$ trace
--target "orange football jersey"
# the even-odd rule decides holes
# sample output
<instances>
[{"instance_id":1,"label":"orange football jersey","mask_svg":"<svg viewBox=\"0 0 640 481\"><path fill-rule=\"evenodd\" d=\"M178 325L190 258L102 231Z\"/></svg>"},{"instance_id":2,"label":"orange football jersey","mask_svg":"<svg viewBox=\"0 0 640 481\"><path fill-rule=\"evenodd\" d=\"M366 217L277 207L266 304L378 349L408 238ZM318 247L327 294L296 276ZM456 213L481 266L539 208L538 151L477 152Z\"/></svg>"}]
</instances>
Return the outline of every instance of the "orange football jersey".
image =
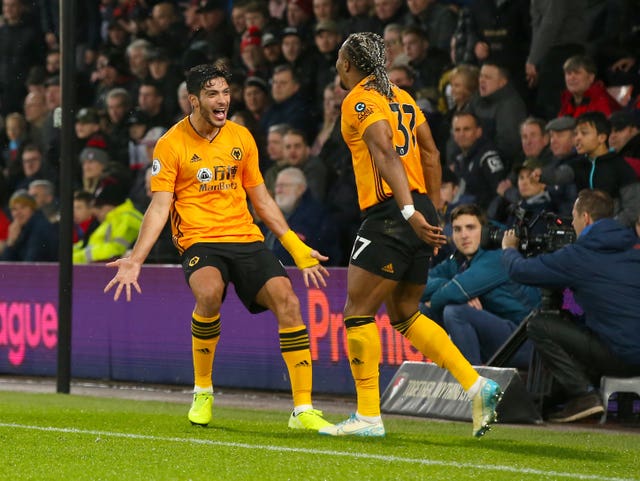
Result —
<instances>
[{"instance_id":1,"label":"orange football jersey","mask_svg":"<svg viewBox=\"0 0 640 481\"><path fill-rule=\"evenodd\" d=\"M348 93L342 104L341 130L344 139L351 152L360 209L364 210L394 196L389 186L382 178L362 137L366 129L375 122L386 119L391 125L395 148L404 166L408 178L410 190L426 193L426 189L417 141L416 130L419 125L426 122L426 118L411 96L405 91L393 85L394 98L390 101L374 89L365 89L366 77Z\"/></svg>"},{"instance_id":2,"label":"orange football jersey","mask_svg":"<svg viewBox=\"0 0 640 481\"><path fill-rule=\"evenodd\" d=\"M159 139L155 147L152 165L151 191L173 192L174 196L171 212L171 224L174 243L181 253L193 244L199 242L252 242L264 239L249 210L247 202L246 189L264 182L258 166L258 152L256 144L249 130L229 120L211 142L197 134L187 116L176 124Z\"/></svg>"}]
</instances>

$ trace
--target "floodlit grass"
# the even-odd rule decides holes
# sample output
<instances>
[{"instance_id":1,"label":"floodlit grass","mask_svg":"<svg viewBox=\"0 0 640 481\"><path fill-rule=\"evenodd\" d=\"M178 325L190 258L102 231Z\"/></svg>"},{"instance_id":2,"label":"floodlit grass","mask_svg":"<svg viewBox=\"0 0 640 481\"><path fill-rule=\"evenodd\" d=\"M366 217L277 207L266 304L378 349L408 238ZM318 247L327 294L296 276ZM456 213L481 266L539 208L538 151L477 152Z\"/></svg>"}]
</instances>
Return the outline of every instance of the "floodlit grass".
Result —
<instances>
[{"instance_id":1,"label":"floodlit grass","mask_svg":"<svg viewBox=\"0 0 640 481\"><path fill-rule=\"evenodd\" d=\"M192 427L186 419L186 405L153 401L137 401L56 394L35 394L0 392L0 480L355 480L546 480L551 479L640 480L640 433L616 433L591 429L559 431L530 426L497 426L482 440L472 439L470 423L431 422L426 419L386 417L387 438L382 439L326 438L313 433L289 431L286 426L289 412L220 408L214 408L214 420L208 428ZM329 420L340 421L344 415L330 414Z\"/></svg>"}]
</instances>

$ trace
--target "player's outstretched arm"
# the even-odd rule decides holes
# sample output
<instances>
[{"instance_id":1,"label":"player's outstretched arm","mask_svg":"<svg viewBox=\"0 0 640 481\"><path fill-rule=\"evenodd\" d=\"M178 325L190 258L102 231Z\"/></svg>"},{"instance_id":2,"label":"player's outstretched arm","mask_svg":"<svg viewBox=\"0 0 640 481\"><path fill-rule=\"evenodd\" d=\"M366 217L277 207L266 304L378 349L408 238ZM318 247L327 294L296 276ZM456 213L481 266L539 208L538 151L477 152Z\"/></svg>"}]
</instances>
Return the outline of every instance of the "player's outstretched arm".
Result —
<instances>
[{"instance_id":1,"label":"player's outstretched arm","mask_svg":"<svg viewBox=\"0 0 640 481\"><path fill-rule=\"evenodd\" d=\"M278 206L268 192L264 183L246 190L256 213L265 224L276 236L295 261L297 267L302 271L304 282L308 288L311 282L315 287L326 286L325 277L329 277L329 272L320 262L328 261L328 257L309 247L291 230Z\"/></svg>"},{"instance_id":2,"label":"player's outstretched arm","mask_svg":"<svg viewBox=\"0 0 640 481\"><path fill-rule=\"evenodd\" d=\"M117 272L105 287L104 292L108 293L115 285L114 301L118 300L124 288L127 301L131 301L131 287L135 288L137 292L141 294L141 289L138 283L138 277L143 263L164 227L168 217L173 196L172 192L155 192L150 204L145 213L138 238L130 256L108 263L106 267L117 268Z\"/></svg>"}]
</instances>

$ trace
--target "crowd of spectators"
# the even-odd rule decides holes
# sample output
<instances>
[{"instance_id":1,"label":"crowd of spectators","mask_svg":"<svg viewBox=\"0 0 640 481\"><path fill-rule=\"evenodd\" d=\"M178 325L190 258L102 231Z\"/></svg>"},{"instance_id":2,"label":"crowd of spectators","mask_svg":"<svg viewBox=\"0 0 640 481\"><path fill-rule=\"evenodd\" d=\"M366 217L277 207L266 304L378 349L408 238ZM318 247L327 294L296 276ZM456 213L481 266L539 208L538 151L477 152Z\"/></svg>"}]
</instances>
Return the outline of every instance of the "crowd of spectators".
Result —
<instances>
[{"instance_id":1,"label":"crowd of spectators","mask_svg":"<svg viewBox=\"0 0 640 481\"><path fill-rule=\"evenodd\" d=\"M321 0L96 0L77 3L76 86L74 184L80 208L107 178L122 185L132 206L143 213L149 201L145 181L155 142L171 125L191 111L183 78L186 71L199 63L224 62L233 74L229 118L249 128L261 151L260 166L269 189L276 196L279 173L292 166L302 170L305 182L297 181L300 202L315 202L325 221L312 224L304 235L311 246L317 238L333 253L328 265L346 265L359 217L350 158L340 134L340 104L345 95L335 71L336 54L345 37L356 31L375 31L385 38L387 63L390 78L413 95L428 118L444 167L442 218L460 201L477 203L494 220L508 225L513 206L551 210L568 216L579 188L602 188L616 200L616 215L627 225L634 225L640 209L640 57L640 12L632 1L620 0ZM60 27L58 2L45 0L3 0L0 30L0 117L2 121L0 171L0 247L16 232L10 201L43 212L45 221L57 223L56 204L60 158ZM49 189L46 205L31 191ZM178 261L177 257L162 255L155 261ZM327 238L325 225L333 225L332 240ZM288 206L287 217L294 214L296 206ZM76 237L87 246L88 238Z\"/></svg>"}]
</instances>

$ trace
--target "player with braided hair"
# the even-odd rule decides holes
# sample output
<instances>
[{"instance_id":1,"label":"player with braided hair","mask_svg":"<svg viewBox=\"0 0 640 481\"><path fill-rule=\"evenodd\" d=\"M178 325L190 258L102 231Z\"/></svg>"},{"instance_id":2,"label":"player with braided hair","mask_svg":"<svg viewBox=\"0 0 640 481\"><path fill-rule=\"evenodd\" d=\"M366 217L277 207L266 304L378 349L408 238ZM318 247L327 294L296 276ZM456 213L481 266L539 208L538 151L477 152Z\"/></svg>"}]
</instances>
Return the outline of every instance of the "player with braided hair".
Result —
<instances>
[{"instance_id":1,"label":"player with braided hair","mask_svg":"<svg viewBox=\"0 0 640 481\"><path fill-rule=\"evenodd\" d=\"M347 335L349 360L356 387L358 411L345 421L319 430L320 434L332 435L385 436L385 430L380 414L379 371L381 344L374 316L385 301L392 326L402 334L421 352L440 366L449 370L467 392L473 403L473 435L480 438L496 419L496 407L502 394L498 383L480 376L459 351L441 327L418 310L419 299L426 283L430 256L447 241L439 227L434 206L439 204L441 173L439 155L425 117L409 94L390 83L385 68L385 52L383 40L378 34L363 32L349 35L339 51L336 67L343 87L349 91L342 105L341 132L351 151L360 207L364 218L354 242L348 269L347 298L343 314Z\"/></svg>"}]
</instances>

